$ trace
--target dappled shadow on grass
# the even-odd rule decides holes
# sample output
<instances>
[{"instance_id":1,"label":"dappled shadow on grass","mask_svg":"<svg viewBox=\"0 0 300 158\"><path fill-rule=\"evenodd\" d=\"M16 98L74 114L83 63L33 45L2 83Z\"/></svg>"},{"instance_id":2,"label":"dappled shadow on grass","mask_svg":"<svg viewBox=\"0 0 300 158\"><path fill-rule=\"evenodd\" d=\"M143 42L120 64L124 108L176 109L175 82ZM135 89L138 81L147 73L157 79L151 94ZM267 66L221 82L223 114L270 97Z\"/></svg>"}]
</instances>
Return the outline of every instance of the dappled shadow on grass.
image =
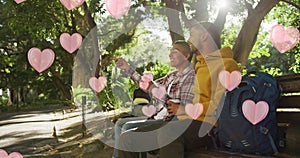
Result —
<instances>
[{"instance_id":1,"label":"dappled shadow on grass","mask_svg":"<svg viewBox=\"0 0 300 158\"><path fill-rule=\"evenodd\" d=\"M56 143L53 147L54 149L55 150L48 154L60 154L62 158L107 158L112 157L112 154L113 148L107 146L98 139L92 134L84 132L83 128L81 123L76 123L67 128L62 131L63 135L59 136L58 139L58 143Z\"/></svg>"},{"instance_id":2,"label":"dappled shadow on grass","mask_svg":"<svg viewBox=\"0 0 300 158\"><path fill-rule=\"evenodd\" d=\"M35 158L48 157L46 154L44 154L52 150L53 150L52 145L57 143L57 140L54 138L34 138L36 139L32 139L21 141L20 141L16 144L11 145L3 147L1 148L7 151L9 153L14 152L18 152L22 154L25 158L27 157L30 158ZM51 158L58 158L61 156L59 155L54 155L56 154L49 156Z\"/></svg>"},{"instance_id":3,"label":"dappled shadow on grass","mask_svg":"<svg viewBox=\"0 0 300 158\"><path fill-rule=\"evenodd\" d=\"M15 152L20 152L24 157L33 158L41 158L45 157L54 158L107 158L112 156L113 148L109 147L104 144L98 139L96 139L94 135L87 133L82 130L82 123L76 123L71 125L67 128L60 131L57 133L62 133L56 137L42 138L30 138L40 134L35 132L27 132L30 133L25 136L32 139L25 140L21 140L25 133L17 132L13 132L3 135L2 135L0 139L4 139L8 138L20 140L18 142L12 145L6 146L1 146L0 148L5 149L8 153Z\"/></svg>"},{"instance_id":4,"label":"dappled shadow on grass","mask_svg":"<svg viewBox=\"0 0 300 158\"><path fill-rule=\"evenodd\" d=\"M113 152L113 133L114 123L116 119L120 117L120 113L116 113L112 115L91 114L87 114L86 118L86 122L83 126L81 121L77 123L69 125L69 127L64 129L59 132L63 133L58 137L58 143L54 145L54 150L61 155L62 158L108 158L112 157ZM111 143L108 145L102 142L105 140ZM124 114L121 114L122 118Z\"/></svg>"}]
</instances>

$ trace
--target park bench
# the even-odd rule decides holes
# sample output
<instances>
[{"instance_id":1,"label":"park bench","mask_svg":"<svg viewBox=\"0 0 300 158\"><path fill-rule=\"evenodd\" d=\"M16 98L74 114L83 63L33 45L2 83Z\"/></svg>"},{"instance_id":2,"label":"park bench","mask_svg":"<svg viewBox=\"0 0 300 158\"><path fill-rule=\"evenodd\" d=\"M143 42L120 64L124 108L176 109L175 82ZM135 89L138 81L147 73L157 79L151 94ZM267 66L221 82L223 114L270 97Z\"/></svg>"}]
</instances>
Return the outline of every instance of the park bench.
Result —
<instances>
[{"instance_id":1,"label":"park bench","mask_svg":"<svg viewBox=\"0 0 300 158\"><path fill-rule=\"evenodd\" d=\"M276 77L276 79L282 87L283 92L282 97L279 102L279 106L277 112L278 124L281 130L285 132L286 136L286 140L285 147L279 149L279 154L272 157L300 157L300 74L296 74L292 75L288 75L280 76ZM198 157L213 158L229 157L232 158L262 158L264 156L256 155L245 154L231 153L227 151L217 150L204 150L199 151L187 153L187 157L192 158L200 158ZM265 157L270 157L272 156L266 156Z\"/></svg>"},{"instance_id":2,"label":"park bench","mask_svg":"<svg viewBox=\"0 0 300 158\"><path fill-rule=\"evenodd\" d=\"M279 102L277 113L278 123L280 130L284 131L286 135L285 147L279 149L279 154L272 156L266 156L236 153L232 153L227 151L214 149L202 150L191 152L186 153L188 158L197 158L201 157L208 158L221 158L225 157L236 158L257 158L280 157L288 158L293 157L300 157L300 74L294 74L292 75L277 76L276 79L282 88L282 96ZM150 156L148 152L148 157L159 157L159 155L151 155ZM145 155L141 156L145 158Z\"/></svg>"}]
</instances>

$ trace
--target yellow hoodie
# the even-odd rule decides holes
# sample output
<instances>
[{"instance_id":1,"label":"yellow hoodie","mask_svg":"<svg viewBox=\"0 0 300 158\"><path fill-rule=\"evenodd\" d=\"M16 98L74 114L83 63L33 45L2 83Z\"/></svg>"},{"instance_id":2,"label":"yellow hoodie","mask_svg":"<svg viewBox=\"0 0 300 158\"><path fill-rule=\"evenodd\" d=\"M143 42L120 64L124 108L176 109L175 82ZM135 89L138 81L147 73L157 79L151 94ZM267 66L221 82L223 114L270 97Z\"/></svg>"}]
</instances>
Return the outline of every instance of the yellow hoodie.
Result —
<instances>
[{"instance_id":1,"label":"yellow hoodie","mask_svg":"<svg viewBox=\"0 0 300 158\"><path fill-rule=\"evenodd\" d=\"M209 54L205 55L200 55L196 56L196 60L197 60L195 68L196 74L196 81L194 86L194 90L195 97L193 101L194 104L198 102L203 104L204 108L203 112L197 120L202 121L208 122L214 125L216 124L216 118L215 111L218 105L222 95L226 91L219 81L219 73L224 70L231 72L239 69L236 62L233 58L232 51L228 46L219 50ZM183 119L185 117L179 118L179 119Z\"/></svg>"}]
</instances>

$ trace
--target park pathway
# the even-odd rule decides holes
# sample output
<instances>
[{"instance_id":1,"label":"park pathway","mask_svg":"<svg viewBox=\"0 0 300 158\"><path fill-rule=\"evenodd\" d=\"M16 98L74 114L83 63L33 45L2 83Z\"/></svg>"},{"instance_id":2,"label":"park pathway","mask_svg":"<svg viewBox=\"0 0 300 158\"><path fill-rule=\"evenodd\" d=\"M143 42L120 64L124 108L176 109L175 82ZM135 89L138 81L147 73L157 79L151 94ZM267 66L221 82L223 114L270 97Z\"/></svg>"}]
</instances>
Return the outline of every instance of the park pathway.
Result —
<instances>
[{"instance_id":1,"label":"park pathway","mask_svg":"<svg viewBox=\"0 0 300 158\"><path fill-rule=\"evenodd\" d=\"M71 137L75 137L81 134L79 128L81 128L82 118L81 112L78 110L73 111L67 110L59 110L51 111L39 111L25 112L12 114L0 115L0 149L5 149L8 153L15 152L19 152L25 157L35 158L42 157L60 158L61 157L73 157L71 156L61 156L64 155L68 155L67 153L59 152L55 148L63 149L68 146L66 143L72 142L72 138L64 137L66 130L74 130ZM77 144L73 142L73 147L79 143L76 140ZM96 113L95 112L94 116L102 116ZM54 154L50 152L53 150ZM57 134L57 137L53 136ZM74 148L69 150L75 150ZM75 128L70 128L73 126Z\"/></svg>"}]
</instances>

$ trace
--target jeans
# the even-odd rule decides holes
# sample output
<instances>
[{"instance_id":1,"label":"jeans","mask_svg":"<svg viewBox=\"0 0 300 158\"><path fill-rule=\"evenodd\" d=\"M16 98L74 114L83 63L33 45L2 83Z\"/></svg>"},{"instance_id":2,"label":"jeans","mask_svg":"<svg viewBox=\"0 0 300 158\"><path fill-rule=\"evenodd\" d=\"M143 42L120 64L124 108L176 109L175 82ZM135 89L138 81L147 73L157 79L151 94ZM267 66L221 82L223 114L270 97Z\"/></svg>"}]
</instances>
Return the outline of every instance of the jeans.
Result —
<instances>
[{"instance_id":1,"label":"jeans","mask_svg":"<svg viewBox=\"0 0 300 158\"><path fill-rule=\"evenodd\" d=\"M204 122L193 120L178 120L176 121L165 122L159 123L160 122L150 125L141 127L134 131L129 131L122 134L119 141L119 157L122 158L138 158L140 152L150 151L153 150L160 149L160 158L185 158L186 151L190 151L197 150L203 148L207 148L212 147L212 140L208 133L209 133L209 130L199 136L199 132L202 125L210 127L206 129L211 129L212 125Z\"/></svg>"},{"instance_id":2,"label":"jeans","mask_svg":"<svg viewBox=\"0 0 300 158\"><path fill-rule=\"evenodd\" d=\"M160 122L163 120L147 120L147 118L143 116L139 117L133 117L121 118L116 122L115 127L115 134L114 132L115 138L115 145L114 149L113 158L117 158L118 156L118 148L120 135L125 132L137 129L139 127L152 124L156 122Z\"/></svg>"}]
</instances>

